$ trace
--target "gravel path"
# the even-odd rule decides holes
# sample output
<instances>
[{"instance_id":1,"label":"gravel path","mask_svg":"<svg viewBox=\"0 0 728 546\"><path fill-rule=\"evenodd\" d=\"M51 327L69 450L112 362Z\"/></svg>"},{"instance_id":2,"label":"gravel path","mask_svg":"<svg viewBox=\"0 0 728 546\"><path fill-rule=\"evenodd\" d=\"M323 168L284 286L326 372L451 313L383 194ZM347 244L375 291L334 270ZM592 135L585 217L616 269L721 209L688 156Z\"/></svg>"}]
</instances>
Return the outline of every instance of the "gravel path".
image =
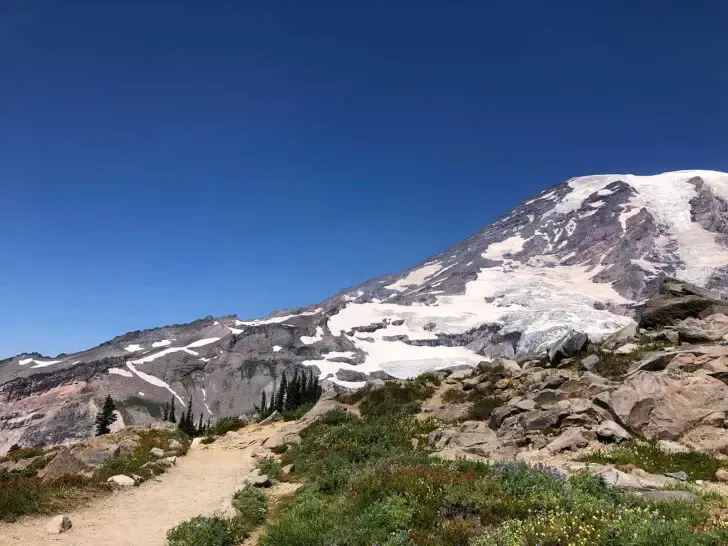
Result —
<instances>
[{"instance_id":1,"label":"gravel path","mask_svg":"<svg viewBox=\"0 0 728 546\"><path fill-rule=\"evenodd\" d=\"M138 487L118 491L108 497L93 501L90 505L66 513L72 521L72 529L60 535L48 535L44 528L52 516L25 518L10 524L0 524L0 545L42 545L46 544L76 546L164 546L167 530L182 521L198 515L211 515L217 513L228 513L231 509L230 501L235 491L243 486L243 478L256 466L254 455L268 452L259 446L269 436L281 427L281 422L263 427L252 427L226 436L207 446L196 446L184 457L179 458L176 466L155 480L147 482Z\"/></svg>"}]
</instances>

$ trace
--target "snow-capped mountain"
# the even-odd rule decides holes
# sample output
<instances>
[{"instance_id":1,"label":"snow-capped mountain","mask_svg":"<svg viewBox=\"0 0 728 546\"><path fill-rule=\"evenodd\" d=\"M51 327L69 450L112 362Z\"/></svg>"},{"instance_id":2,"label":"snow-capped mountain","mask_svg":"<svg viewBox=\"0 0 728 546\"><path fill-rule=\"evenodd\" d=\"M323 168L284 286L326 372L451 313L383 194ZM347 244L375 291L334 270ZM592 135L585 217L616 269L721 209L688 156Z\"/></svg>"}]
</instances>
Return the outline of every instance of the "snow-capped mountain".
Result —
<instances>
[{"instance_id":1,"label":"snow-capped mountain","mask_svg":"<svg viewBox=\"0 0 728 546\"><path fill-rule=\"evenodd\" d=\"M118 400L124 423L145 423L155 419L161 406L173 396L181 406L191 400L196 413L212 417L250 412L264 389L271 391L281 372L297 365L315 367L323 378L348 387L360 387L372 375L407 377L428 370L475 363L502 356L540 354L569 329L584 331L593 339L602 338L632 322L631 316L656 289L664 276L673 276L728 294L728 174L711 171L680 171L651 176L607 175L581 177L550 187L467 239L399 275L383 276L342 292L317 305L271 315L267 318L241 321L235 317L209 318L192 323L129 333L84 352L50 358L28 353L0 362L0 449L13 443L49 443L89 435L99 399L109 392Z\"/></svg>"}]
</instances>

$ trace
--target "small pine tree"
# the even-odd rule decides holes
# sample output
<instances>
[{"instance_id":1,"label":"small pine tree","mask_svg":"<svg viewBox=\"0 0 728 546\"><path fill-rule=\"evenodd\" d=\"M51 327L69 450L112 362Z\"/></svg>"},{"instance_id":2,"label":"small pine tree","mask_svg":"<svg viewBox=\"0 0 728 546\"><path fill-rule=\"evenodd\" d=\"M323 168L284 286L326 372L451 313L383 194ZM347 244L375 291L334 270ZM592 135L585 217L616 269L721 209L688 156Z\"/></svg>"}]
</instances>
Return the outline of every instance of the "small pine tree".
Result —
<instances>
[{"instance_id":1,"label":"small pine tree","mask_svg":"<svg viewBox=\"0 0 728 546\"><path fill-rule=\"evenodd\" d=\"M172 397L170 405L170 408L168 416L168 420L173 423L177 422L175 414L175 404L174 397Z\"/></svg>"},{"instance_id":2,"label":"small pine tree","mask_svg":"<svg viewBox=\"0 0 728 546\"><path fill-rule=\"evenodd\" d=\"M293 377L290 383L288 383L288 387L286 395L286 400L284 406L285 410L289 411L294 410L298 406L300 390L299 392L299 377L298 370L299 369L295 368Z\"/></svg>"},{"instance_id":3,"label":"small pine tree","mask_svg":"<svg viewBox=\"0 0 728 546\"><path fill-rule=\"evenodd\" d=\"M9 449L8 454L18 451L22 449L20 445L16 443L12 445L11 445Z\"/></svg>"},{"instance_id":4,"label":"small pine tree","mask_svg":"<svg viewBox=\"0 0 728 546\"><path fill-rule=\"evenodd\" d=\"M266 394L265 390L263 390L261 396L261 404L259 409L258 409L261 419L263 419L267 417L268 408Z\"/></svg>"},{"instance_id":5,"label":"small pine tree","mask_svg":"<svg viewBox=\"0 0 728 546\"><path fill-rule=\"evenodd\" d=\"M110 425L114 423L117 419L115 412L115 406L113 400L110 395L107 395L101 411L97 416L95 421L96 423L96 434L97 436L110 433Z\"/></svg>"},{"instance_id":6,"label":"small pine tree","mask_svg":"<svg viewBox=\"0 0 728 546\"><path fill-rule=\"evenodd\" d=\"M192 411L192 402L190 398L186 411L183 411L178 427L183 433L190 435L194 435L194 431Z\"/></svg>"},{"instance_id":7,"label":"small pine tree","mask_svg":"<svg viewBox=\"0 0 728 546\"><path fill-rule=\"evenodd\" d=\"M199 435L205 434L204 433L203 419L203 415L201 412L200 414L196 433Z\"/></svg>"},{"instance_id":8,"label":"small pine tree","mask_svg":"<svg viewBox=\"0 0 728 546\"><path fill-rule=\"evenodd\" d=\"M288 387L285 373L283 371L281 381L279 387L278 395L276 397L275 408L278 412L282 413L285 408L285 400L287 392Z\"/></svg>"},{"instance_id":9,"label":"small pine tree","mask_svg":"<svg viewBox=\"0 0 728 546\"><path fill-rule=\"evenodd\" d=\"M169 417L169 403L167 402L164 407L163 412L163 421L168 421Z\"/></svg>"}]
</instances>

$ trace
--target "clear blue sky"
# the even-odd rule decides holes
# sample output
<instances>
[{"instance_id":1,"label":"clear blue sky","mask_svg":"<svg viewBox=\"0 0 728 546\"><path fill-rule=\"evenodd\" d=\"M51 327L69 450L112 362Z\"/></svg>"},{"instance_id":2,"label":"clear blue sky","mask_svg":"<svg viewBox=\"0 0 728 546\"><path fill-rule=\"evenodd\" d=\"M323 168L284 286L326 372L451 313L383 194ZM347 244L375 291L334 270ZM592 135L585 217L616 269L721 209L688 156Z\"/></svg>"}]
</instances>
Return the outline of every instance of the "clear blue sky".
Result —
<instances>
[{"instance_id":1,"label":"clear blue sky","mask_svg":"<svg viewBox=\"0 0 728 546\"><path fill-rule=\"evenodd\" d=\"M450 2L434 1L154 1L3 0L0 9L0 357L35 350L49 354L83 349L130 330L230 313L248 317L314 302L368 278L404 269L462 239L540 189L571 176L603 172L649 173L690 168L728 170L728 2L702 0Z\"/></svg>"}]
</instances>

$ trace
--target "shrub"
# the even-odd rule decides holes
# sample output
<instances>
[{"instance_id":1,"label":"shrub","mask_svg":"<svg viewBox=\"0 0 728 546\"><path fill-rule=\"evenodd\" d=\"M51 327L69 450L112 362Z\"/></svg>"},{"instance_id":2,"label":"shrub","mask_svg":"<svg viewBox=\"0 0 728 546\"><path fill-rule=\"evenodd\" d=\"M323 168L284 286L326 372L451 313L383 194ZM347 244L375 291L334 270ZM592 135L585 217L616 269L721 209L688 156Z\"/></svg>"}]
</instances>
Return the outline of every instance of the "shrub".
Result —
<instances>
[{"instance_id":1,"label":"shrub","mask_svg":"<svg viewBox=\"0 0 728 546\"><path fill-rule=\"evenodd\" d=\"M217 516L209 517L199 516L181 523L167 532L167 542L169 546L234 546L246 537L246 533L234 521Z\"/></svg>"},{"instance_id":2,"label":"shrub","mask_svg":"<svg viewBox=\"0 0 728 546\"><path fill-rule=\"evenodd\" d=\"M223 435L228 432L237 430L246 426L248 424L245 420L235 417L221 417L207 432L208 435L216 435L218 436Z\"/></svg>"},{"instance_id":3,"label":"shrub","mask_svg":"<svg viewBox=\"0 0 728 546\"><path fill-rule=\"evenodd\" d=\"M264 522L267 514L267 500L264 494L260 491L247 485L246 487L237 491L234 495L232 503L241 521L250 526L255 526Z\"/></svg>"},{"instance_id":4,"label":"shrub","mask_svg":"<svg viewBox=\"0 0 728 546\"><path fill-rule=\"evenodd\" d=\"M441 382L441 378L439 374L435 372L424 372L415 378L414 381L418 383L425 384L430 383L436 386L440 386Z\"/></svg>"},{"instance_id":5,"label":"shrub","mask_svg":"<svg viewBox=\"0 0 728 546\"><path fill-rule=\"evenodd\" d=\"M390 417L405 414L414 414L420 412L421 401L433 395L435 389L424 382L414 381L401 382L387 381L383 387L368 391L360 403L360 411L362 416L366 418L385 417Z\"/></svg>"},{"instance_id":6,"label":"shrub","mask_svg":"<svg viewBox=\"0 0 728 546\"><path fill-rule=\"evenodd\" d=\"M602 464L610 464L617 465L630 463L650 473L661 474L669 472L685 471L691 479L713 480L717 470L721 468L725 463L707 454L691 451L683 453L669 453L661 450L655 442L637 441L620 446L608 451L601 451L585 457L585 461Z\"/></svg>"},{"instance_id":7,"label":"shrub","mask_svg":"<svg viewBox=\"0 0 728 546\"><path fill-rule=\"evenodd\" d=\"M281 475L282 471L282 466L275 458L269 457L260 460L258 464L261 474L264 474L273 479L279 479Z\"/></svg>"},{"instance_id":8,"label":"shrub","mask_svg":"<svg viewBox=\"0 0 728 546\"><path fill-rule=\"evenodd\" d=\"M457 388L449 388L443 393L442 398L442 402L447 403L458 404L463 403L467 400L468 396L466 392L461 389Z\"/></svg>"},{"instance_id":9,"label":"shrub","mask_svg":"<svg viewBox=\"0 0 728 546\"><path fill-rule=\"evenodd\" d=\"M216 438L213 436L206 436L200 440L201 443L205 445L208 445L214 442L215 442Z\"/></svg>"},{"instance_id":10,"label":"shrub","mask_svg":"<svg viewBox=\"0 0 728 546\"><path fill-rule=\"evenodd\" d=\"M297 420L301 418L313 408L314 404L312 403L308 403L300 406L293 410L283 411L282 415L285 421L293 421Z\"/></svg>"},{"instance_id":11,"label":"shrub","mask_svg":"<svg viewBox=\"0 0 728 546\"><path fill-rule=\"evenodd\" d=\"M477 396L474 402L468 409L466 416L466 420L477 420L484 421L488 420L493 410L503 405L504 401L500 398L495 396Z\"/></svg>"}]
</instances>

